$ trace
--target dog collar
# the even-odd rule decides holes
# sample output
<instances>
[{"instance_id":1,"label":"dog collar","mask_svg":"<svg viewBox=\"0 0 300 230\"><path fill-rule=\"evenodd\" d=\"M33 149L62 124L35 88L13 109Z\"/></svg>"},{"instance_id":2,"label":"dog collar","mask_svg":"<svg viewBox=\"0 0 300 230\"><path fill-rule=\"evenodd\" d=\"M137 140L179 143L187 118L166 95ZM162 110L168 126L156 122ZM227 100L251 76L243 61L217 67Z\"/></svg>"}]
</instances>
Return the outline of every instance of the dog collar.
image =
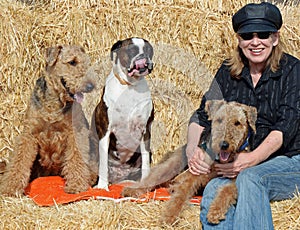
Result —
<instances>
[{"instance_id":1,"label":"dog collar","mask_svg":"<svg viewBox=\"0 0 300 230\"><path fill-rule=\"evenodd\" d=\"M114 72L114 75L122 85L131 85L131 84L120 77L119 74L118 74Z\"/></svg>"},{"instance_id":2,"label":"dog collar","mask_svg":"<svg viewBox=\"0 0 300 230\"><path fill-rule=\"evenodd\" d=\"M244 151L249 145L249 139L252 133L252 131L250 127L248 133L248 134L246 139L242 146L239 148L238 152Z\"/></svg>"},{"instance_id":3,"label":"dog collar","mask_svg":"<svg viewBox=\"0 0 300 230\"><path fill-rule=\"evenodd\" d=\"M208 154L212 160L216 160L217 156L217 154L216 154L212 151L213 150L207 147L207 141L206 143L205 141L201 143L199 147L203 149ZM252 134L252 130L250 127L248 133L246 140L245 141L239 149L238 152L240 152L246 150L246 149L249 145L249 140Z\"/></svg>"}]
</instances>

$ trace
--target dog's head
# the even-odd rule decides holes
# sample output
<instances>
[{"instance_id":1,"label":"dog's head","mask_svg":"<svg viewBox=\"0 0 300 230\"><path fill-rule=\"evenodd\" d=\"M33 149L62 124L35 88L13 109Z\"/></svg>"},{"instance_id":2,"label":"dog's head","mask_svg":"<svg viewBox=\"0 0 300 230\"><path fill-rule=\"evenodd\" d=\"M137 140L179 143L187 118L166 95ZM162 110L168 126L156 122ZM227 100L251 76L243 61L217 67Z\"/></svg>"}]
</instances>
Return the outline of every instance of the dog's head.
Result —
<instances>
[{"instance_id":1,"label":"dog's head","mask_svg":"<svg viewBox=\"0 0 300 230\"><path fill-rule=\"evenodd\" d=\"M146 40L142 38L129 38L127 39L118 41L112 46L111 51L111 60L113 64L114 73L123 81L127 84L133 84L139 80L143 77L149 74L153 69L153 64L152 60L153 56L153 48L150 43Z\"/></svg>"},{"instance_id":2,"label":"dog's head","mask_svg":"<svg viewBox=\"0 0 300 230\"><path fill-rule=\"evenodd\" d=\"M212 123L211 132L211 148L213 152L219 154L219 159L221 163L231 162L234 158L234 154L239 152L243 150L241 148L246 142L250 132L256 133L255 123L257 118L257 111L255 107L249 106L235 102L226 102L223 100L208 100L205 107L209 119Z\"/></svg>"},{"instance_id":3,"label":"dog's head","mask_svg":"<svg viewBox=\"0 0 300 230\"><path fill-rule=\"evenodd\" d=\"M69 45L60 46L51 47L46 50L46 73L50 76L51 80L55 86L60 88L59 91L63 90L67 98L70 98L66 100L75 100L80 103L83 99L83 94L81 93L86 93L90 92L94 89L95 83L94 79L90 76L87 75L87 71L90 66L90 59L83 48L81 46Z\"/></svg>"}]
</instances>

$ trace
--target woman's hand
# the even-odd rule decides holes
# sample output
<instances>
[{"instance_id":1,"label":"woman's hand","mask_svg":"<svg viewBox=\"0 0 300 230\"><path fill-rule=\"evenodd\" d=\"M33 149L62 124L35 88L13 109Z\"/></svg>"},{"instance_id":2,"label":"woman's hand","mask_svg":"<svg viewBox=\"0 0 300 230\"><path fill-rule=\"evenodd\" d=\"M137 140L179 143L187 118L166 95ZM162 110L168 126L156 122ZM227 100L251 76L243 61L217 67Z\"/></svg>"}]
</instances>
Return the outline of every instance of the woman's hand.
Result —
<instances>
[{"instance_id":1,"label":"woman's hand","mask_svg":"<svg viewBox=\"0 0 300 230\"><path fill-rule=\"evenodd\" d=\"M210 170L211 166L207 163L205 161L205 154L206 154L202 149L197 146L191 146L187 145L186 152L186 153L188 160L189 171L193 174L195 175L206 174L210 172Z\"/></svg>"}]
</instances>

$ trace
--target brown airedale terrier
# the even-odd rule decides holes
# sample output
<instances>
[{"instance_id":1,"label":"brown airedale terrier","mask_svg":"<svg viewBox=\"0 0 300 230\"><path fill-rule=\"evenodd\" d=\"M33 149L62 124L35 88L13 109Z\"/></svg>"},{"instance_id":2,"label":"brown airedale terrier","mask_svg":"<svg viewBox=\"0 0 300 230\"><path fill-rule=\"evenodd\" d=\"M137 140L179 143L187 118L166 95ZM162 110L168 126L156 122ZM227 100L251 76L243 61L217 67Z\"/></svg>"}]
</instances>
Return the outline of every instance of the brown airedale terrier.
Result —
<instances>
[{"instance_id":1,"label":"brown airedale terrier","mask_svg":"<svg viewBox=\"0 0 300 230\"><path fill-rule=\"evenodd\" d=\"M128 187L123 190L123 195L128 196L137 196L158 186L171 180L170 185L171 199L165 204L165 208L162 211L162 221L168 223L173 223L180 212L184 204L198 191L204 188L209 181L217 176L217 172L214 169L213 164L216 159L221 163L225 163L233 161L235 154L244 151L250 151L249 142L256 130L255 125L257 114L256 108L233 102L226 102L222 100L211 100L206 102L206 109L209 119L212 122L211 131L205 130L198 145L207 153L205 161L213 166L210 174L197 176L190 173L189 170L182 172L187 165L187 159L185 153L185 145L174 152L168 155L166 160L164 160L153 168L150 172L149 176L139 183L131 187ZM234 182L221 189L212 204L208 213L207 218L210 223L219 223L220 220L224 219L228 209L231 205L236 203L237 195L237 189Z\"/></svg>"},{"instance_id":2,"label":"brown airedale terrier","mask_svg":"<svg viewBox=\"0 0 300 230\"><path fill-rule=\"evenodd\" d=\"M87 75L87 71L90 66L90 59L82 47L65 45L48 48L46 54L46 69L44 75L37 80L27 110L23 131L18 138L15 146L15 150L1 179L0 189L0 193L11 196L17 196L23 193L25 188L31 180L41 176L62 175L66 181L64 190L68 193L77 193L87 190L97 179L93 172L89 167L89 127L82 111L80 103L83 99L83 93L87 93L93 90L95 83L92 77Z\"/></svg>"}]
</instances>

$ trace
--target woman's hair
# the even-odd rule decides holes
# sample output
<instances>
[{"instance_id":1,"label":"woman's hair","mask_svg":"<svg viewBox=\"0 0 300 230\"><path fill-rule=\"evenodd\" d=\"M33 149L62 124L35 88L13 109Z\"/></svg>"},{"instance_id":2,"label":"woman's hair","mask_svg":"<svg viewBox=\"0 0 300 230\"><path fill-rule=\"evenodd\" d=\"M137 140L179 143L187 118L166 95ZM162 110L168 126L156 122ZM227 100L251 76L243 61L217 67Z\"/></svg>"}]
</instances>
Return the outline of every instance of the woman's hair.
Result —
<instances>
[{"instance_id":1,"label":"woman's hair","mask_svg":"<svg viewBox=\"0 0 300 230\"><path fill-rule=\"evenodd\" d=\"M233 53L232 57L227 60L226 65L228 65L230 70L230 75L235 78L239 79L242 72L243 67L249 65L248 60L243 53L241 47L237 46ZM283 49L284 45L280 39L279 40L277 46L273 47L272 52L266 63L266 68L269 67L272 72L276 72L278 70L283 53Z\"/></svg>"}]
</instances>

